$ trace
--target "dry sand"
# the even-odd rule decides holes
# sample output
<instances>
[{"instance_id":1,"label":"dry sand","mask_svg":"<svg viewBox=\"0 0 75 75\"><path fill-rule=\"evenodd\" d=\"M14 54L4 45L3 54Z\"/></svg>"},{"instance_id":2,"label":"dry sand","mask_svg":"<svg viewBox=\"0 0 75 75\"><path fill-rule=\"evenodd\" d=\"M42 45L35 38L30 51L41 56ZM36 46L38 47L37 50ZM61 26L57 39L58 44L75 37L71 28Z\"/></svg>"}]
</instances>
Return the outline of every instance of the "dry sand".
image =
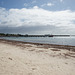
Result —
<instances>
[{"instance_id":1,"label":"dry sand","mask_svg":"<svg viewBox=\"0 0 75 75\"><path fill-rule=\"evenodd\" d=\"M65 49L55 48L49 47L42 45L31 44L18 42L19 43L13 42L12 44L12 41L0 40L0 75L75 75L75 52L70 49L71 50Z\"/></svg>"}]
</instances>

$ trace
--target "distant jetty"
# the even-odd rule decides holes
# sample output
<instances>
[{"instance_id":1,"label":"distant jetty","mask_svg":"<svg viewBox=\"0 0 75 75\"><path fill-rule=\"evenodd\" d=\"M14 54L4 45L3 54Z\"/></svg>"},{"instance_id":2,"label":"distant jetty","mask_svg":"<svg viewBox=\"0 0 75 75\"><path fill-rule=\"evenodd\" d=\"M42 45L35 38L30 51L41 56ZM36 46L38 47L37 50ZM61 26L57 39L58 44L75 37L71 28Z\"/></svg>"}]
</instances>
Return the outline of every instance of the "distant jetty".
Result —
<instances>
[{"instance_id":1,"label":"distant jetty","mask_svg":"<svg viewBox=\"0 0 75 75\"><path fill-rule=\"evenodd\" d=\"M10 34L0 33L0 37L66 37L75 36L75 35L49 35L51 34L45 35L32 35L24 34L26 35L18 34Z\"/></svg>"}]
</instances>

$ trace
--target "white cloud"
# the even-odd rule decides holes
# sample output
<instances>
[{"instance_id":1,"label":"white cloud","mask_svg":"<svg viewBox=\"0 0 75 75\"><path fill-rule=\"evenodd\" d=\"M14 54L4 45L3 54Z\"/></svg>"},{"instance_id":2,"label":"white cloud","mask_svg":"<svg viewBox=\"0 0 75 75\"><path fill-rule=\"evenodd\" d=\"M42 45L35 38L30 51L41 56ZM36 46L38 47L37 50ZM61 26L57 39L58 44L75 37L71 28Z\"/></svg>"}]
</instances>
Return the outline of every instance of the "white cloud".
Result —
<instances>
[{"instance_id":1,"label":"white cloud","mask_svg":"<svg viewBox=\"0 0 75 75\"><path fill-rule=\"evenodd\" d=\"M16 27L23 26L43 26L52 25L58 27L65 27L70 29L75 28L75 12L70 11L70 10L56 11L50 11L37 7L39 6L34 6L34 7L29 9L25 8L19 9L11 9L7 10L4 8L0 8L0 26Z\"/></svg>"},{"instance_id":2,"label":"white cloud","mask_svg":"<svg viewBox=\"0 0 75 75\"><path fill-rule=\"evenodd\" d=\"M37 6L32 7L35 9L36 9L40 8Z\"/></svg>"},{"instance_id":3,"label":"white cloud","mask_svg":"<svg viewBox=\"0 0 75 75\"><path fill-rule=\"evenodd\" d=\"M55 4L49 3L47 3L47 6L53 6Z\"/></svg>"},{"instance_id":4,"label":"white cloud","mask_svg":"<svg viewBox=\"0 0 75 75\"><path fill-rule=\"evenodd\" d=\"M47 4L42 4L41 7L48 6L53 6L55 4L51 3L45 3Z\"/></svg>"}]
</instances>

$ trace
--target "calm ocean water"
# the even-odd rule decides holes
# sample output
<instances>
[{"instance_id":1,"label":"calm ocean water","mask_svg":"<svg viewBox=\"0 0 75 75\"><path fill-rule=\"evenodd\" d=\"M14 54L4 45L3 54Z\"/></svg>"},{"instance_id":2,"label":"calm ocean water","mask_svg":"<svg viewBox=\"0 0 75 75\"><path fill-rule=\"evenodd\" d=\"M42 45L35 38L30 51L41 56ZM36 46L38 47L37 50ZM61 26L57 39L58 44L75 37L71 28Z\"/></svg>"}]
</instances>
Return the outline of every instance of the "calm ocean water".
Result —
<instances>
[{"instance_id":1,"label":"calm ocean water","mask_svg":"<svg viewBox=\"0 0 75 75\"><path fill-rule=\"evenodd\" d=\"M75 37L0 37L1 38L11 40L21 41L28 42L39 43L52 44L64 45L68 45L75 46Z\"/></svg>"}]
</instances>

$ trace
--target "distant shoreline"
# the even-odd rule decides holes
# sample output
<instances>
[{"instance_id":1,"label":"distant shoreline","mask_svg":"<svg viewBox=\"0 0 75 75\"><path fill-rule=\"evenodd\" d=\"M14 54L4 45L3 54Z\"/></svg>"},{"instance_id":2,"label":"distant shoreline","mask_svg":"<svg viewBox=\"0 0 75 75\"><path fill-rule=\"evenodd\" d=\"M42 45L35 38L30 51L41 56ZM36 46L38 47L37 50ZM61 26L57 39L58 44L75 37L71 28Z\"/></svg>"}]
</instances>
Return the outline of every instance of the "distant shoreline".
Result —
<instances>
[{"instance_id":1,"label":"distant shoreline","mask_svg":"<svg viewBox=\"0 0 75 75\"><path fill-rule=\"evenodd\" d=\"M28 42L19 41L13 40L1 39L0 38L0 42L6 43L14 45L18 45L19 43L26 44L31 44L38 45L42 45L43 47L50 48L52 47L53 48L65 49L73 51L75 51L75 46L66 45L62 45L52 44L38 43Z\"/></svg>"},{"instance_id":2,"label":"distant shoreline","mask_svg":"<svg viewBox=\"0 0 75 75\"><path fill-rule=\"evenodd\" d=\"M26 35L18 34L10 34L6 33L8 34L2 33L0 33L0 37L66 37L75 36L75 35L66 34L62 35L58 35L48 34L43 35L37 34L39 35L34 35L24 34Z\"/></svg>"}]
</instances>

